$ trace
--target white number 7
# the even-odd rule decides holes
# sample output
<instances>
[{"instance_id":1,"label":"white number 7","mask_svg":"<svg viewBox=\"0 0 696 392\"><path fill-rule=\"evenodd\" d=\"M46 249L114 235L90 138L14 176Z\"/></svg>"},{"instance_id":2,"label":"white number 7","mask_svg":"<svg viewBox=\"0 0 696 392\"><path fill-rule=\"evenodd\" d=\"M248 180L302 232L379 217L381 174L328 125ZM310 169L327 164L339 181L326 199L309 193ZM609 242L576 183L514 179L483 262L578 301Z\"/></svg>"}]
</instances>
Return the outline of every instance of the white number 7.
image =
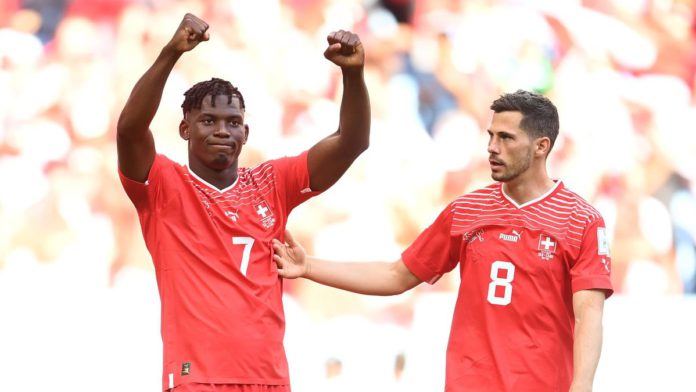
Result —
<instances>
[{"instance_id":1,"label":"white number 7","mask_svg":"<svg viewBox=\"0 0 696 392\"><path fill-rule=\"evenodd\" d=\"M242 261L240 266L240 270L243 275L246 276L246 274L249 262L252 247L254 243L254 239L250 237L233 237L231 242L235 245L243 245L245 246L243 250Z\"/></svg>"}]
</instances>

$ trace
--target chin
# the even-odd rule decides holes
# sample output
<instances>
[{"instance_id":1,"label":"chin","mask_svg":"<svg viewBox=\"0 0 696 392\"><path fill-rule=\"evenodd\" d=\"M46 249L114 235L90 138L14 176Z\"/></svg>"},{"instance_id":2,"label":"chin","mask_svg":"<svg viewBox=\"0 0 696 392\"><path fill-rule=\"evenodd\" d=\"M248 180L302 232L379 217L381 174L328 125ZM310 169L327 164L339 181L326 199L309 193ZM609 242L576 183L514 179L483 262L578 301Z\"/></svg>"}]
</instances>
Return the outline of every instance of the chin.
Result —
<instances>
[{"instance_id":1,"label":"chin","mask_svg":"<svg viewBox=\"0 0 696 392\"><path fill-rule=\"evenodd\" d=\"M210 162L210 166L219 169L224 169L228 167L232 164L233 160L229 156L225 155L217 154L219 155L214 156L212 160Z\"/></svg>"}]
</instances>

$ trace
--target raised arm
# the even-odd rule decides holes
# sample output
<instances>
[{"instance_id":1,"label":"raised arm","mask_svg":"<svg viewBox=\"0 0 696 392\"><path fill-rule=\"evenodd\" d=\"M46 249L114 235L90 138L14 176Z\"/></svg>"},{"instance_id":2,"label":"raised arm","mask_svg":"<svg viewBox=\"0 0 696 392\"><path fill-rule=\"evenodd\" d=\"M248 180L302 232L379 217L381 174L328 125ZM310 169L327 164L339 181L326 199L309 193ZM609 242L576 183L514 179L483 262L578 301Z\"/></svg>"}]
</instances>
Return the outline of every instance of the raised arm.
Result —
<instances>
[{"instance_id":1,"label":"raised arm","mask_svg":"<svg viewBox=\"0 0 696 392\"><path fill-rule=\"evenodd\" d=\"M363 75L365 55L363 46L356 34L342 30L330 34L327 39L329 45L324 54L327 59L341 67L343 84L343 89L338 130L328 137L323 139L311 148L308 155L308 168L310 176L310 187L317 192L325 190L335 183L345 172L359 155L368 148L371 116L369 98Z\"/></svg>"},{"instance_id":2,"label":"raised arm","mask_svg":"<svg viewBox=\"0 0 696 392\"><path fill-rule=\"evenodd\" d=\"M155 148L153 136L149 128L159 106L165 84L175 64L183 53L191 50L201 42L209 40L208 24L192 14L186 14L177 29L170 41L166 44L153 64L143 75L135 85L119 117L117 125L117 147L119 168L126 177L136 181L142 182L146 181L155 156Z\"/></svg>"},{"instance_id":3,"label":"raised arm","mask_svg":"<svg viewBox=\"0 0 696 392\"><path fill-rule=\"evenodd\" d=\"M394 262L335 262L323 260L307 256L301 245L295 241L290 233L286 231L286 245L274 239L273 244L275 254L274 258L278 267L278 272L281 277L288 278L303 277L325 285L361 294L386 296L400 294L420 284L421 280L411 273L401 259Z\"/></svg>"},{"instance_id":4,"label":"raised arm","mask_svg":"<svg viewBox=\"0 0 696 392\"><path fill-rule=\"evenodd\" d=\"M593 380L600 356L602 343L602 327L603 307L606 293L602 290L582 290L573 294L573 306L575 317L575 324L573 358L574 363L573 370L573 379L570 392L588 392L592 391Z\"/></svg>"}]
</instances>

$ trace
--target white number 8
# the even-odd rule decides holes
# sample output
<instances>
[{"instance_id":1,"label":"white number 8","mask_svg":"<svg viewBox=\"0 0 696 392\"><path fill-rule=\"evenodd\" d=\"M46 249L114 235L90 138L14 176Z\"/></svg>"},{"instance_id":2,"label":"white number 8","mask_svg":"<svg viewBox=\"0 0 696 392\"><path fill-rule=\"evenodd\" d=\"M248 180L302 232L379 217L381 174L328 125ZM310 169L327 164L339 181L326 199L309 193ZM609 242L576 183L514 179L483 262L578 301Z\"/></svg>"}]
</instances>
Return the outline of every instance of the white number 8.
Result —
<instances>
[{"instance_id":1,"label":"white number 8","mask_svg":"<svg viewBox=\"0 0 696 392\"><path fill-rule=\"evenodd\" d=\"M487 299L489 303L496 305L507 305L511 303L512 290L513 288L511 284L514 278L515 266L511 262L503 261L496 261L492 263L491 268L490 277L492 281L489 283ZM503 287L504 291L502 297L496 296L496 287ZM499 270L505 270L506 274L504 278L499 277Z\"/></svg>"}]
</instances>

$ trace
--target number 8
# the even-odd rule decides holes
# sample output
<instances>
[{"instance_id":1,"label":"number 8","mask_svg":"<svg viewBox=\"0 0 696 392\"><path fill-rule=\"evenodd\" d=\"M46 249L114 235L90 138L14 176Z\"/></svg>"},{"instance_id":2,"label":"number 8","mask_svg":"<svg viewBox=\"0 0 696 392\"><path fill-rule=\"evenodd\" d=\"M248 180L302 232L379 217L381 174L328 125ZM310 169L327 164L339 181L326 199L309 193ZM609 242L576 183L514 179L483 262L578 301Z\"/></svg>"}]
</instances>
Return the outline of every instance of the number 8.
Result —
<instances>
[{"instance_id":1,"label":"number 8","mask_svg":"<svg viewBox=\"0 0 696 392\"><path fill-rule=\"evenodd\" d=\"M504 261L496 261L492 263L491 268L490 277L492 281L489 283L487 299L489 303L496 305L507 305L511 303L512 287L511 283L514 278L515 265L510 262ZM496 288L499 286L504 287L504 292L502 297L496 296ZM505 278L499 277L499 270L505 270L506 274Z\"/></svg>"}]
</instances>

